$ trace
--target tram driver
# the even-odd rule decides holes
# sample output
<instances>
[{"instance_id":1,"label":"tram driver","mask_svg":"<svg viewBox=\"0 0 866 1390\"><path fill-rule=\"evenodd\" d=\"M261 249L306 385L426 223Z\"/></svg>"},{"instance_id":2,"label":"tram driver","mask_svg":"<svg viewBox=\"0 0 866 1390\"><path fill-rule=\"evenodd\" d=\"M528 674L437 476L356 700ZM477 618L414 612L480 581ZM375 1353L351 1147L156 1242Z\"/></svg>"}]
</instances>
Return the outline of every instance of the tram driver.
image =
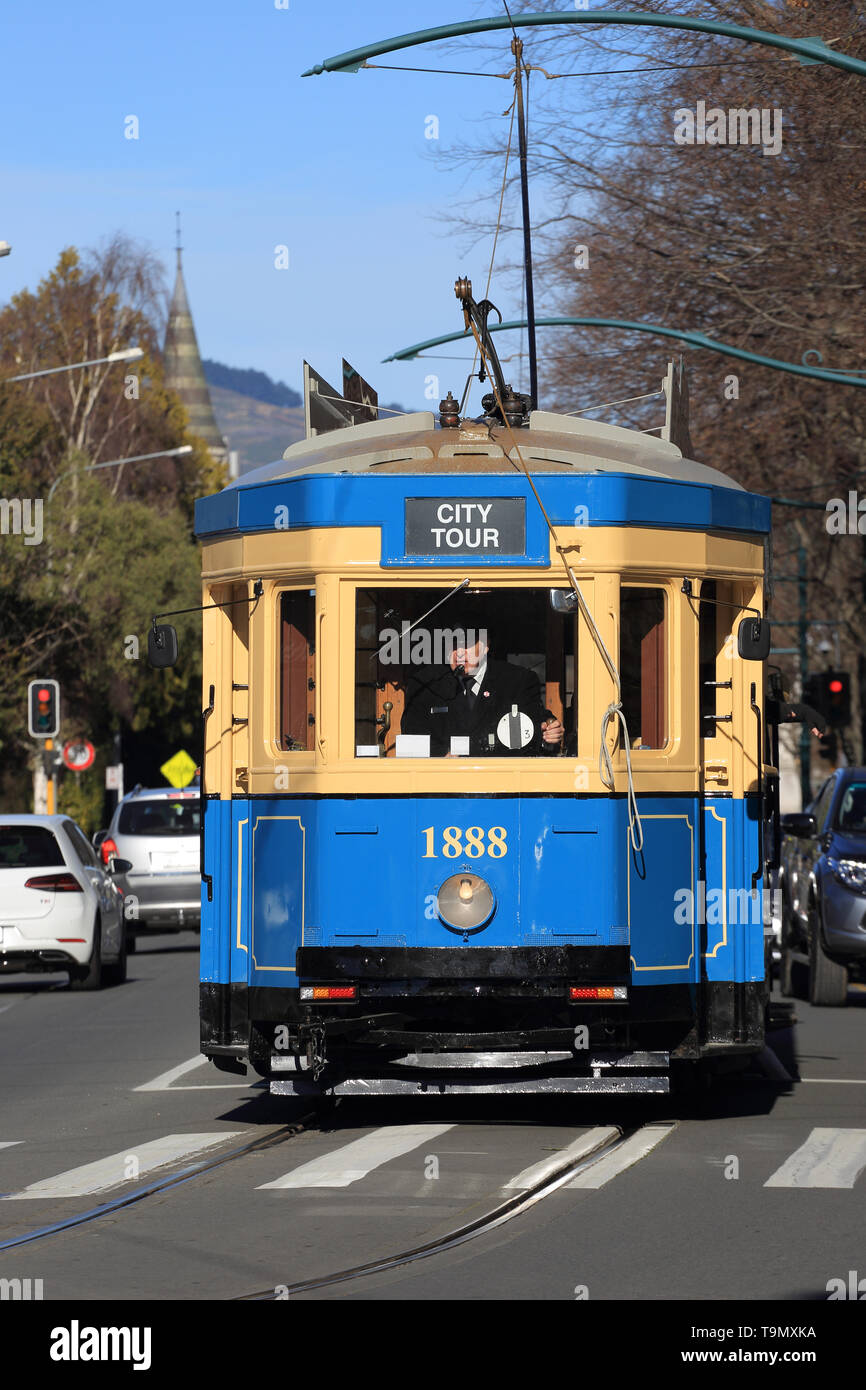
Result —
<instances>
[{"instance_id":1,"label":"tram driver","mask_svg":"<svg viewBox=\"0 0 866 1390\"><path fill-rule=\"evenodd\" d=\"M430 735L430 756L472 755L513 756L549 755L559 753L564 735L564 725L543 706L539 681L533 670L492 657L483 629L472 628L470 615L468 627L459 623L447 666L416 668L408 678L400 733Z\"/></svg>"}]
</instances>

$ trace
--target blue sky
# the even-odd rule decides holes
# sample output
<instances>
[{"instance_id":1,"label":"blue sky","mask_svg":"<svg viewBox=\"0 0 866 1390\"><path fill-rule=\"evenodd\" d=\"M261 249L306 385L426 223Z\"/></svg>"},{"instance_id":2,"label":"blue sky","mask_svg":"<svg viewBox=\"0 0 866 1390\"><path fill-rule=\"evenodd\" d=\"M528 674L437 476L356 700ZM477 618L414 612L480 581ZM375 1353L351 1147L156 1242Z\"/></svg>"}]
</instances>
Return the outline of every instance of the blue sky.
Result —
<instances>
[{"instance_id":1,"label":"blue sky","mask_svg":"<svg viewBox=\"0 0 866 1390\"><path fill-rule=\"evenodd\" d=\"M304 356L335 383L343 354L380 390L380 398L423 408L426 373L439 371L442 390L461 391L466 369L457 362L380 365L392 350L462 324L452 287L456 274L468 273L481 290L490 254L487 243L464 255L460 241L435 215L448 201L475 198L474 175L448 166L448 149L493 127L505 132L509 90L505 82L373 71L301 79L300 72L327 56L382 37L500 10L494 0L442 0L433 8L419 0L290 0L286 11L270 0L154 0L144 6L113 0L42 0L5 9L0 103L0 237L13 245L12 255L0 261L0 299L39 281L65 245L92 246L118 228L146 241L160 256L173 279L175 209L182 210L185 274L202 353L232 365L257 367L299 388ZM473 67L469 57L427 47L381 60L427 66ZM493 294L506 318L519 315L517 296L502 285ZM289 246L289 270L274 269L274 247ZM439 141L424 139L427 116L439 118ZM137 115L139 139L125 139L124 122ZM502 33L503 71L508 65L508 35Z\"/></svg>"}]
</instances>

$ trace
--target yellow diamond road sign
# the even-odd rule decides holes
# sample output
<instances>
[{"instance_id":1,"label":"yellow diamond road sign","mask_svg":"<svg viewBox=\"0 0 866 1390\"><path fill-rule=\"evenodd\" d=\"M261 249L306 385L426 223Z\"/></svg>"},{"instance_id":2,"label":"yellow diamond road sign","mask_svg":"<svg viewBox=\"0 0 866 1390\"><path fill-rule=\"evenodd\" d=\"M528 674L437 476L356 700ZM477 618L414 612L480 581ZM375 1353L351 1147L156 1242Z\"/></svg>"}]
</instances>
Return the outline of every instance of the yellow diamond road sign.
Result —
<instances>
[{"instance_id":1,"label":"yellow diamond road sign","mask_svg":"<svg viewBox=\"0 0 866 1390\"><path fill-rule=\"evenodd\" d=\"M187 752L181 750L170 758L159 770L170 784L176 788L181 788L186 786L192 781L197 765Z\"/></svg>"}]
</instances>

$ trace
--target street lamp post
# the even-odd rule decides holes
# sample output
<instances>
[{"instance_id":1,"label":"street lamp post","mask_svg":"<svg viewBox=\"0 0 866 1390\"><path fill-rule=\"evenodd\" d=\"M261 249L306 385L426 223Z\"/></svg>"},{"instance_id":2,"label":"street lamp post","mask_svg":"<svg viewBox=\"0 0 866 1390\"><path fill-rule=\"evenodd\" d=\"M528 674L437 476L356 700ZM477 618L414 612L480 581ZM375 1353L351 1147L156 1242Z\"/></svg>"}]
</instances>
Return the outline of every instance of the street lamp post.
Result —
<instances>
[{"instance_id":1,"label":"street lamp post","mask_svg":"<svg viewBox=\"0 0 866 1390\"><path fill-rule=\"evenodd\" d=\"M87 465L80 469L74 469L66 470L55 478L49 490L47 500L50 503L60 482L64 479L82 471L91 471L165 457L172 457L190 454L193 450L193 445L184 445L179 447L95 464Z\"/></svg>"},{"instance_id":2,"label":"street lamp post","mask_svg":"<svg viewBox=\"0 0 866 1390\"><path fill-rule=\"evenodd\" d=\"M42 377L52 374L86 368L92 366L123 361L137 360L144 355L143 349L139 347L116 351L104 357L55 367L6 378L5 382L19 382Z\"/></svg>"}]
</instances>

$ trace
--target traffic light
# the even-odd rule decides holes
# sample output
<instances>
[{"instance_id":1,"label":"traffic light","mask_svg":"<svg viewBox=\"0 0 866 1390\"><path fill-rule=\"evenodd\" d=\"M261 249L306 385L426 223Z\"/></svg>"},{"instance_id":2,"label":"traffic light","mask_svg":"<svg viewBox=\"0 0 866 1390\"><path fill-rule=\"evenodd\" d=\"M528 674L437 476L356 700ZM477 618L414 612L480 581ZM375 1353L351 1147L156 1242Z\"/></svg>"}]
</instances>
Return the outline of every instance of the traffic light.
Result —
<instances>
[{"instance_id":1,"label":"traffic light","mask_svg":"<svg viewBox=\"0 0 866 1390\"><path fill-rule=\"evenodd\" d=\"M850 724L851 712L850 673L829 671L824 673L825 689L825 713L829 726L833 728L842 728Z\"/></svg>"},{"instance_id":2,"label":"traffic light","mask_svg":"<svg viewBox=\"0 0 866 1390\"><path fill-rule=\"evenodd\" d=\"M39 680L28 683L28 726L30 734L37 738L53 738L59 733L59 683L55 680Z\"/></svg>"},{"instance_id":3,"label":"traffic light","mask_svg":"<svg viewBox=\"0 0 866 1390\"><path fill-rule=\"evenodd\" d=\"M851 722L851 686L849 673L829 670L808 676L804 685L803 699L823 716L830 728L844 728Z\"/></svg>"}]
</instances>

